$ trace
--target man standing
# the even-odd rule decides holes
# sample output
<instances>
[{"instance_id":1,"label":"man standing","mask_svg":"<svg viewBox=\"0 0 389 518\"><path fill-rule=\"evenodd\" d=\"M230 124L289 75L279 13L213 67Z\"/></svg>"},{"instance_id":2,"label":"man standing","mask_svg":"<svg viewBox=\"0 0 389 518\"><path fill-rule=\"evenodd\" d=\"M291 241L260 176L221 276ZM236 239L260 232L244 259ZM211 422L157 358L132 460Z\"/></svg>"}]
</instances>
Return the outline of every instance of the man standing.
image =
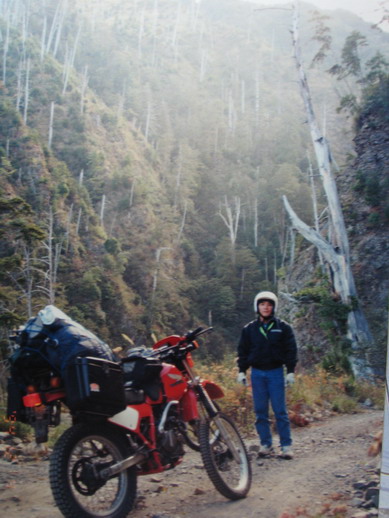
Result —
<instances>
[{"instance_id":1,"label":"man standing","mask_svg":"<svg viewBox=\"0 0 389 518\"><path fill-rule=\"evenodd\" d=\"M247 385L246 371L251 366L251 380L256 420L255 424L260 440L259 457L269 456L273 451L269 415L269 401L271 404L276 420L281 450L280 456L288 460L293 458L290 424L286 406L285 391L284 366L286 366L286 384L294 384L294 371L297 361L297 348L292 326L275 316L278 300L274 293L268 291L258 292L254 300L254 311L258 314L258 318L246 325L242 331L238 347L238 364L239 372L237 382Z\"/></svg>"}]
</instances>

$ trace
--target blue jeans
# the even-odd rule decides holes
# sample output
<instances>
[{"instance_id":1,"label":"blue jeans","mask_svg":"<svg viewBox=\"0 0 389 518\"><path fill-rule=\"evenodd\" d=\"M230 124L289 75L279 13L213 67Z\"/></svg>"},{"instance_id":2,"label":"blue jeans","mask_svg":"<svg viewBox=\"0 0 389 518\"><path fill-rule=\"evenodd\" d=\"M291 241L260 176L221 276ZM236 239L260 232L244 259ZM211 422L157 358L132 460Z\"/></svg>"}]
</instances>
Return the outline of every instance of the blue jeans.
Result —
<instances>
[{"instance_id":1,"label":"blue jeans","mask_svg":"<svg viewBox=\"0 0 389 518\"><path fill-rule=\"evenodd\" d=\"M272 446L272 437L270 428L269 411L269 401L271 404L276 420L277 429L281 447L286 446L290 446L292 443L289 419L286 406L284 376L282 367L270 370L251 369L251 375L252 389L256 419L255 426L263 446Z\"/></svg>"}]
</instances>

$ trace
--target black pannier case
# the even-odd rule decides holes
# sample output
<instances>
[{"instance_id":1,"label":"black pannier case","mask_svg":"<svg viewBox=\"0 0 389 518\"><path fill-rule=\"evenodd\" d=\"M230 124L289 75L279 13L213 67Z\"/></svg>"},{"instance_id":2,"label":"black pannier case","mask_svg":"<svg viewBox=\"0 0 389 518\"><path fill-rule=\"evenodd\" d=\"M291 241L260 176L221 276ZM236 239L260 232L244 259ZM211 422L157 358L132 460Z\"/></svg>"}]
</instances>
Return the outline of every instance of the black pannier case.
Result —
<instances>
[{"instance_id":1,"label":"black pannier case","mask_svg":"<svg viewBox=\"0 0 389 518\"><path fill-rule=\"evenodd\" d=\"M124 385L123 371L120 365L116 363L105 359L92 357L77 357L68 366L65 377L66 403L72 413L83 413L99 415L107 417L112 416L126 408Z\"/></svg>"},{"instance_id":2,"label":"black pannier case","mask_svg":"<svg viewBox=\"0 0 389 518\"><path fill-rule=\"evenodd\" d=\"M8 378L7 387L8 398L7 399L7 418L10 422L10 427L14 421L20 421L26 423L27 421L26 417L22 398L25 394L20 385L12 378Z\"/></svg>"}]
</instances>

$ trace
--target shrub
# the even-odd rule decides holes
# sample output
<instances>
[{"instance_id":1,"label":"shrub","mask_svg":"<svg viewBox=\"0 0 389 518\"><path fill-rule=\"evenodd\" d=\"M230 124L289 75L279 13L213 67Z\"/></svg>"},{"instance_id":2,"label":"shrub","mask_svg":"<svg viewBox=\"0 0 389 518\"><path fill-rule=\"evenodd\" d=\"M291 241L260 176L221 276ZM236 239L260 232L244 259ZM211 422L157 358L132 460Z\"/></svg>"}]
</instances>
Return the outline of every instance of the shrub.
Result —
<instances>
[{"instance_id":1,"label":"shrub","mask_svg":"<svg viewBox=\"0 0 389 518\"><path fill-rule=\"evenodd\" d=\"M368 225L371 227L377 227L380 223L380 217L378 213L370 213L368 217Z\"/></svg>"},{"instance_id":2,"label":"shrub","mask_svg":"<svg viewBox=\"0 0 389 518\"><path fill-rule=\"evenodd\" d=\"M351 365L349 358L351 351L351 343L346 339L342 340L339 340L327 353L324 357L321 363L322 367L327 371L331 372L334 374L338 373L342 373L351 374L352 370Z\"/></svg>"},{"instance_id":3,"label":"shrub","mask_svg":"<svg viewBox=\"0 0 389 518\"><path fill-rule=\"evenodd\" d=\"M345 413L347 414L356 412L358 404L357 401L348 396L344 394L341 394L334 397L332 404L332 410L339 413Z\"/></svg>"}]
</instances>

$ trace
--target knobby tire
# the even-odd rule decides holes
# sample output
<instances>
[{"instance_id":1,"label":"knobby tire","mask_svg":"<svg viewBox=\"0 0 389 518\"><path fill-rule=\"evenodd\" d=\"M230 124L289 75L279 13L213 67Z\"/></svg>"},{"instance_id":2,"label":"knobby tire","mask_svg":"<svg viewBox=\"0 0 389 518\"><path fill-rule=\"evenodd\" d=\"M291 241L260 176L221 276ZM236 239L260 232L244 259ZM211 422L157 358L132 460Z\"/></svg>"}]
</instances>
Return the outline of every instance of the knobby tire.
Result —
<instances>
[{"instance_id":1,"label":"knobby tire","mask_svg":"<svg viewBox=\"0 0 389 518\"><path fill-rule=\"evenodd\" d=\"M210 437L215 435L215 429L218 428L214 417L201 422L199 426L200 450L205 469L210 479L215 487L222 495L231 500L237 500L246 497L251 487L252 475L251 466L245 445L233 421L228 417L222 413L218 413L218 417L222 422L224 428L227 432L239 455L240 463L235 461L225 440L221 431L215 441L211 441Z\"/></svg>"},{"instance_id":2,"label":"knobby tire","mask_svg":"<svg viewBox=\"0 0 389 518\"><path fill-rule=\"evenodd\" d=\"M87 471L82 466L86 464L98 466L104 464L111 464L131 455L131 449L124 435L107 424L78 424L66 430L55 445L50 461L50 483L53 496L58 508L66 518L125 518L133 507L136 496L137 485L136 466L131 467L105 482L93 493L85 495L90 489L85 481ZM89 449L90 454L80 453ZM111 497L113 498L112 504L107 504ZM104 505L111 506L103 510ZM95 494L97 498L94 504ZM80 460L75 462L76 457Z\"/></svg>"}]
</instances>

